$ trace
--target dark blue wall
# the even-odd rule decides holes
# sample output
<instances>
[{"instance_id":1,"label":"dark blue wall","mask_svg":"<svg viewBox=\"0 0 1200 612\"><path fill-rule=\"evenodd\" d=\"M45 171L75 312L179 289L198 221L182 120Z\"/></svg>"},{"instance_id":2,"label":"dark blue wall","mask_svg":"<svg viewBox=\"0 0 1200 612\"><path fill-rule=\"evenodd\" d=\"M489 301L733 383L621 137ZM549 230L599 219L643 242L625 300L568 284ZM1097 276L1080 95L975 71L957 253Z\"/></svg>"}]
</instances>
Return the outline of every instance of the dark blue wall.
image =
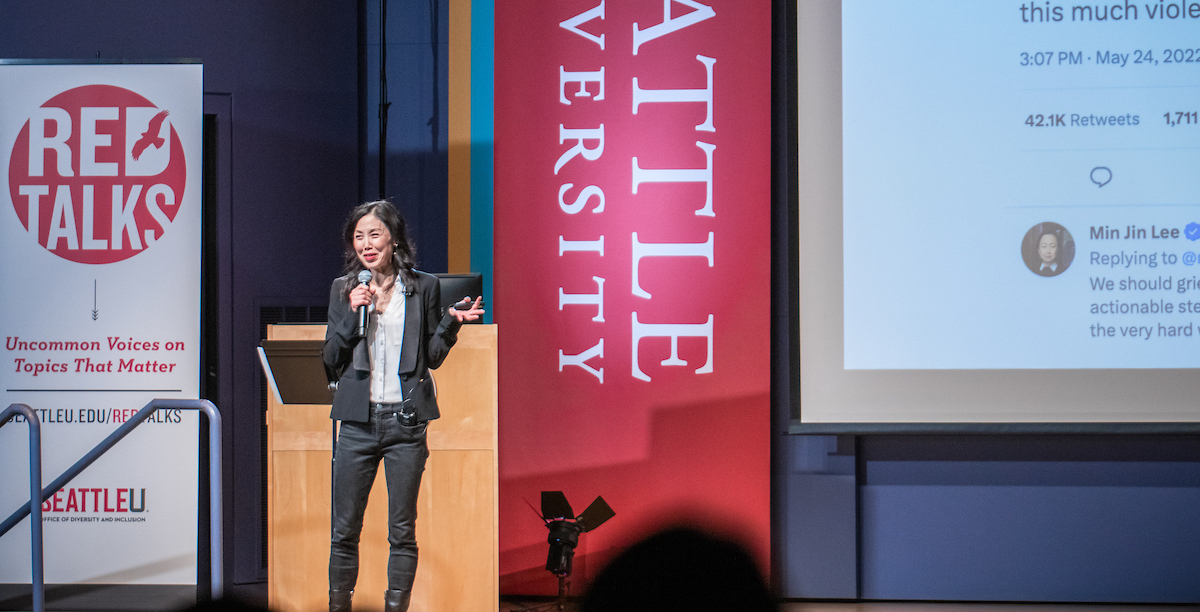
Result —
<instances>
[{"instance_id":1,"label":"dark blue wall","mask_svg":"<svg viewBox=\"0 0 1200 612\"><path fill-rule=\"evenodd\" d=\"M792 597L922 600L1185 603L1200 601L1200 446L1194 436L1180 435L907 435L785 436L781 444L788 459L779 494L785 507L781 586Z\"/></svg>"},{"instance_id":2,"label":"dark blue wall","mask_svg":"<svg viewBox=\"0 0 1200 612\"><path fill-rule=\"evenodd\" d=\"M262 550L262 399L256 352L263 322L323 317L329 283L341 268L340 226L352 205L377 196L376 85L378 81L378 1L308 3L200 0L188 2L54 0L47 2L4 2L0 20L0 59L199 59L204 65L205 112L217 116L215 197L217 259L206 263L206 273L217 285L218 327L206 350L219 352L218 368L210 378L212 395L225 417L227 580L235 583L265 580ZM408 218L423 269L444 273L446 265L446 67L446 0L390 0L389 71L392 102L388 154L388 189ZM435 91L431 39L440 41L440 85ZM440 37L430 34L430 7L439 14ZM429 119L435 115L436 142L431 145Z\"/></svg>"},{"instance_id":3,"label":"dark blue wall","mask_svg":"<svg viewBox=\"0 0 1200 612\"><path fill-rule=\"evenodd\" d=\"M418 267L429 272L447 272L447 229L448 171L447 160L448 38L449 0L389 0L386 13L387 67L387 99L390 103L387 128L385 196L396 204L404 216L417 247ZM379 174L380 21L380 0L367 0L364 13L364 61L363 95L364 161L361 182L364 199L374 199L380 195Z\"/></svg>"}]
</instances>

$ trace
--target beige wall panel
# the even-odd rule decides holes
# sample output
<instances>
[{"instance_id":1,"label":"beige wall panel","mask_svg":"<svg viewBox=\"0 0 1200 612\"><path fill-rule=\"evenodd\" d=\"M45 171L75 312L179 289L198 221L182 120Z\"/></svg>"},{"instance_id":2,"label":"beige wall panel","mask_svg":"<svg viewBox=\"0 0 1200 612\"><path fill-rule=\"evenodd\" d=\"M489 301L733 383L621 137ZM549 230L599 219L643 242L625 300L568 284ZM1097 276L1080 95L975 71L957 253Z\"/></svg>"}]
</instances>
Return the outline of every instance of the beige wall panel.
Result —
<instances>
[{"instance_id":1,"label":"beige wall panel","mask_svg":"<svg viewBox=\"0 0 1200 612\"><path fill-rule=\"evenodd\" d=\"M470 273L470 243L471 215L470 192L471 28L471 0L450 0L449 4L448 131L448 271L452 273Z\"/></svg>"},{"instance_id":2,"label":"beige wall panel","mask_svg":"<svg viewBox=\"0 0 1200 612\"><path fill-rule=\"evenodd\" d=\"M494 356L497 350L496 326L468 325L460 330L459 339L443 366L434 372L442 418L430 424L428 440L430 450L459 449L495 449L496 402L498 397L496 363Z\"/></svg>"},{"instance_id":3,"label":"beige wall panel","mask_svg":"<svg viewBox=\"0 0 1200 612\"><path fill-rule=\"evenodd\" d=\"M325 335L325 325L321 324L277 324L268 326L268 339L275 340L323 340Z\"/></svg>"},{"instance_id":4,"label":"beige wall panel","mask_svg":"<svg viewBox=\"0 0 1200 612\"><path fill-rule=\"evenodd\" d=\"M270 551L271 607L282 612L319 610L327 606L327 575L329 548L330 453L309 451L275 451L271 474L274 484L273 489ZM321 583L317 588L306 588L315 578Z\"/></svg>"},{"instance_id":5,"label":"beige wall panel","mask_svg":"<svg viewBox=\"0 0 1200 612\"><path fill-rule=\"evenodd\" d=\"M429 424L431 454L422 480L417 523L420 558L411 611L498 611L498 567L496 429L496 326L471 326L462 329L459 341L442 367L435 372L443 418ZM328 406L277 405L271 397L268 406L268 469L269 605L278 612L305 612L326 609L328 581L331 423ZM354 599L355 611L382 610L388 552L386 483L381 468L369 499L360 546L360 571ZM318 339L324 336L324 325L282 325L269 328L268 339Z\"/></svg>"},{"instance_id":6,"label":"beige wall panel","mask_svg":"<svg viewBox=\"0 0 1200 612\"><path fill-rule=\"evenodd\" d=\"M493 515L496 504L492 480L480 477L493 472L494 454L486 449L460 451L436 451L430 454L430 467L422 483L422 496L419 503L418 540L422 545L415 592L423 593L420 607L414 603L413 612L431 612L449 610L480 610L495 609L498 597L492 580L434 580L439 576L470 576L493 577L497 572L491 552L493 544Z\"/></svg>"},{"instance_id":7,"label":"beige wall panel","mask_svg":"<svg viewBox=\"0 0 1200 612\"><path fill-rule=\"evenodd\" d=\"M296 405L281 405L268 393L267 429L268 485L268 595L272 609L282 611L322 610L327 604L327 589L318 591L301 587L317 572L327 573L329 546L329 518L331 442L332 433L328 406ZM268 340L298 340L323 339L324 325L274 325L268 327ZM279 563L276 559L292 559L292 563Z\"/></svg>"}]
</instances>

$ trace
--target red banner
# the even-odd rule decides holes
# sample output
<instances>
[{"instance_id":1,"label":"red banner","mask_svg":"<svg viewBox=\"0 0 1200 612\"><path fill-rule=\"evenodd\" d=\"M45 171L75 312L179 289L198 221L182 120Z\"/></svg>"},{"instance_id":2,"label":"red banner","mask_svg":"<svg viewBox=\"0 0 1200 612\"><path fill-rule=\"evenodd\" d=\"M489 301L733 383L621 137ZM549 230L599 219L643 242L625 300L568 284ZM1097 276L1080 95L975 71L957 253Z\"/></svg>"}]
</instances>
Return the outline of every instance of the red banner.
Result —
<instances>
[{"instance_id":1,"label":"red banner","mask_svg":"<svg viewBox=\"0 0 1200 612\"><path fill-rule=\"evenodd\" d=\"M770 303L770 3L765 0L511 0L496 4L495 93L495 319L500 327L500 584L504 593L553 593L557 583L546 570L546 529L525 502L538 506L542 490L563 490L578 513L599 494L617 511L614 520L580 538L573 577L585 581L611 550L666 522L697 522L742 538L768 567L770 507L769 428Z\"/></svg>"}]
</instances>

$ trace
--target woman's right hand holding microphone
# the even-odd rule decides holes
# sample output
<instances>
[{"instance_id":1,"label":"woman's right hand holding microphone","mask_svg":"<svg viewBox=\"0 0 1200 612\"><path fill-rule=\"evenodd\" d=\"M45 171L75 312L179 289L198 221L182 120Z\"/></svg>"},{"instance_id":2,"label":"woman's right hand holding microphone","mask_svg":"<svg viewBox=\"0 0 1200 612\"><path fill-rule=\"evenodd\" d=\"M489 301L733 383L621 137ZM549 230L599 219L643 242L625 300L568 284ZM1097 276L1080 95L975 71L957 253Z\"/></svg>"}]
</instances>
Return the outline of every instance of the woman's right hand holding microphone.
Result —
<instances>
[{"instance_id":1,"label":"woman's right hand holding microphone","mask_svg":"<svg viewBox=\"0 0 1200 612\"><path fill-rule=\"evenodd\" d=\"M368 306L373 303L374 291L369 284L358 284L350 293L349 298L349 306L352 311L356 311L360 306Z\"/></svg>"}]
</instances>

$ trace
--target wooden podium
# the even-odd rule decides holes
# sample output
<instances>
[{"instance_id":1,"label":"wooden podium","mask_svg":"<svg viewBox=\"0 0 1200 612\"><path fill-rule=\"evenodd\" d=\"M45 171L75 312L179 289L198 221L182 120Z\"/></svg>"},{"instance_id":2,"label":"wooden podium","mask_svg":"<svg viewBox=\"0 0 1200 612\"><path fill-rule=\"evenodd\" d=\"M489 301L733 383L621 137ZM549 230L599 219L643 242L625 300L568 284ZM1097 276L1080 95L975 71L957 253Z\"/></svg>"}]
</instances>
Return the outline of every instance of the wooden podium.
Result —
<instances>
[{"instance_id":1,"label":"wooden podium","mask_svg":"<svg viewBox=\"0 0 1200 612\"><path fill-rule=\"evenodd\" d=\"M441 367L434 372L442 418L431 422L427 431L430 454L419 493L417 528L419 560L410 611L498 611L497 412L497 328L493 325L465 325L459 330L458 341ZM267 418L268 522L268 583L270 608L277 612L319 612L327 609L330 520L332 429L328 405L282 405L269 393ZM355 611L381 610L386 583L387 543L387 492L382 465L370 495L360 545L360 570L353 603ZM324 339L325 325L269 325L267 340L305 340Z\"/></svg>"}]
</instances>

